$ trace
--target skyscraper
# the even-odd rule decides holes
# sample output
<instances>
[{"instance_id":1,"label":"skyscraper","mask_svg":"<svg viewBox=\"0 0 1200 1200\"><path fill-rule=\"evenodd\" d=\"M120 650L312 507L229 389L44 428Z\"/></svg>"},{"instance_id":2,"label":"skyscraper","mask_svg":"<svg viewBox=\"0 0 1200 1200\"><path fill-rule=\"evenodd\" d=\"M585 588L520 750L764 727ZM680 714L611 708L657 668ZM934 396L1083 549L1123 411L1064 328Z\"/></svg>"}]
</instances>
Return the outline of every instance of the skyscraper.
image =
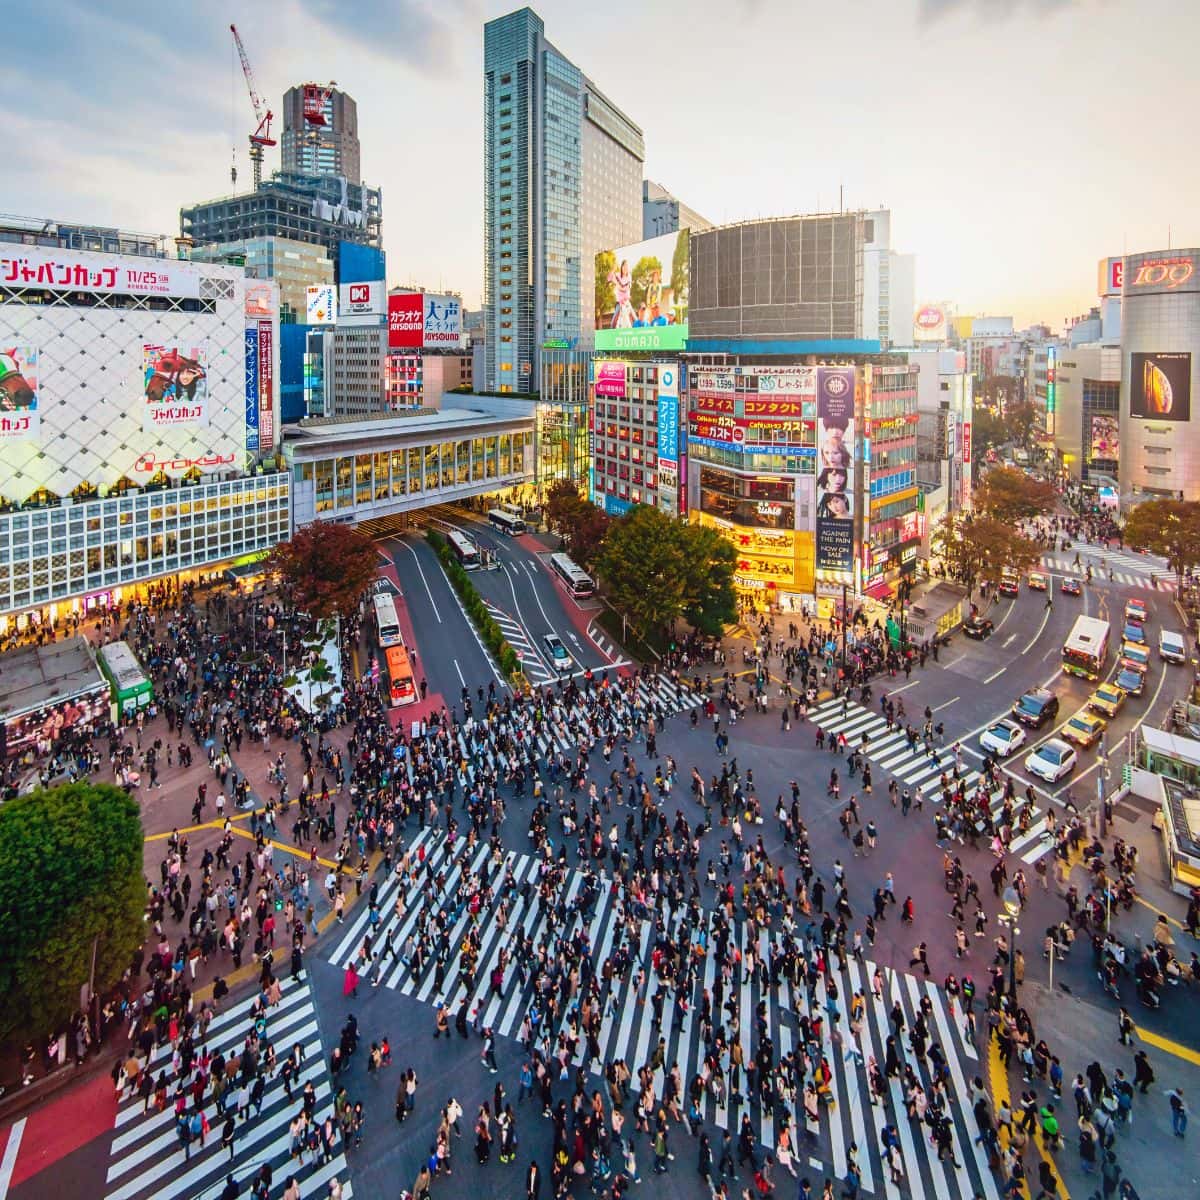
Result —
<instances>
[{"instance_id":1,"label":"skyscraper","mask_svg":"<svg viewBox=\"0 0 1200 1200\"><path fill-rule=\"evenodd\" d=\"M545 39L542 19L525 7L484 25L485 161L485 250L484 293L486 344L484 388L525 393L539 389L541 348L547 340L583 347L590 345L594 296L593 263L597 250L641 239L641 168L644 157L642 131Z\"/></svg>"},{"instance_id":2,"label":"skyscraper","mask_svg":"<svg viewBox=\"0 0 1200 1200\"><path fill-rule=\"evenodd\" d=\"M285 94L283 100L282 171L286 173L344 176L350 184L361 184L361 165L356 101L347 94L333 87L309 83L292 87Z\"/></svg>"}]
</instances>

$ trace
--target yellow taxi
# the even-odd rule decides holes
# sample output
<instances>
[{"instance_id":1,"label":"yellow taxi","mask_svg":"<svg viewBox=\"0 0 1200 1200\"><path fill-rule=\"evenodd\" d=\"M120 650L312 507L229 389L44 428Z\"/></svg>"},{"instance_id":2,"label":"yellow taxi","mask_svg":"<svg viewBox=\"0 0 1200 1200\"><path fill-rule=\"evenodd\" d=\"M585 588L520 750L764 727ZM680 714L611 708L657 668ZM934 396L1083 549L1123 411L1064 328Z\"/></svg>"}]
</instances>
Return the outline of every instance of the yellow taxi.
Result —
<instances>
[{"instance_id":1,"label":"yellow taxi","mask_svg":"<svg viewBox=\"0 0 1200 1200\"><path fill-rule=\"evenodd\" d=\"M1123 690L1114 684L1110 683L1104 683L1093 693L1088 702L1088 707L1103 714L1110 719L1116 716L1125 703L1126 696Z\"/></svg>"},{"instance_id":2,"label":"yellow taxi","mask_svg":"<svg viewBox=\"0 0 1200 1200\"><path fill-rule=\"evenodd\" d=\"M1060 731L1063 738L1085 748L1092 746L1101 738L1107 724L1105 720L1084 709L1073 715L1065 724Z\"/></svg>"},{"instance_id":3,"label":"yellow taxi","mask_svg":"<svg viewBox=\"0 0 1200 1200\"><path fill-rule=\"evenodd\" d=\"M1045 592L1048 588L1048 582L1047 578L1044 574L1037 572L1032 572L1028 575L1027 582L1028 589Z\"/></svg>"}]
</instances>

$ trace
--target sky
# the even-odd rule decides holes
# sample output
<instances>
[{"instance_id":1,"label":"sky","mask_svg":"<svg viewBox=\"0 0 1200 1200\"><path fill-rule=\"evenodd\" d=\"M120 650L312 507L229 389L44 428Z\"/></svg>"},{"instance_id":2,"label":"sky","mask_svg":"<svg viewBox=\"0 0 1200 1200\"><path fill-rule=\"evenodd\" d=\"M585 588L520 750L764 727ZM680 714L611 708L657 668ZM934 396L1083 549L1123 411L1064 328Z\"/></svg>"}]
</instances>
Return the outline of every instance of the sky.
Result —
<instances>
[{"instance_id":1,"label":"sky","mask_svg":"<svg viewBox=\"0 0 1200 1200\"><path fill-rule=\"evenodd\" d=\"M537 5L549 39L644 129L647 174L715 223L836 209L841 186L846 207L891 208L894 249L916 255L918 301L950 301L962 313L1002 315L1057 326L1096 303L1097 260L1108 255L1200 244L1199 166L1192 120L1200 105L1200 81L1189 50L1200 40L1200 6L1178 0L755 0L612 0L603 6L549 0ZM5 163L0 212L175 234L181 205L230 193L230 157L236 146L240 191L250 186L246 139L255 124L228 27L238 23L261 93L278 112L284 90L298 82L335 80L358 101L363 179L382 188L389 282L460 290L468 307L477 307L482 289L482 24L513 6L488 0L279 0L256 4L170 0L37 0L8 14L9 63L0 78L0 117Z\"/></svg>"}]
</instances>

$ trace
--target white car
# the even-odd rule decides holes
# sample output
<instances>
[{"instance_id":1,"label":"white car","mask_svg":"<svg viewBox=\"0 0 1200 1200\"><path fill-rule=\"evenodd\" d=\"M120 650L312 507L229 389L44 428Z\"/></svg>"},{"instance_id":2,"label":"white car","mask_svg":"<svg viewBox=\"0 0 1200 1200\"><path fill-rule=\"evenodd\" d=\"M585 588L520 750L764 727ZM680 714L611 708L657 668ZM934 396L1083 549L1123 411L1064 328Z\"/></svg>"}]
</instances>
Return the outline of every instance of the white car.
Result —
<instances>
[{"instance_id":1,"label":"white car","mask_svg":"<svg viewBox=\"0 0 1200 1200\"><path fill-rule=\"evenodd\" d=\"M1077 754L1074 748L1061 738L1050 738L1027 757L1024 764L1027 771L1050 783L1055 783L1073 770L1077 761Z\"/></svg>"},{"instance_id":2,"label":"white car","mask_svg":"<svg viewBox=\"0 0 1200 1200\"><path fill-rule=\"evenodd\" d=\"M1026 733L1020 725L1011 720L1001 720L988 727L980 737L980 745L982 749L1003 758L1023 746L1026 741Z\"/></svg>"},{"instance_id":3,"label":"white car","mask_svg":"<svg viewBox=\"0 0 1200 1200\"><path fill-rule=\"evenodd\" d=\"M560 638L554 634L548 634L543 637L544 646L553 666L558 672L569 671L573 665L573 661Z\"/></svg>"}]
</instances>

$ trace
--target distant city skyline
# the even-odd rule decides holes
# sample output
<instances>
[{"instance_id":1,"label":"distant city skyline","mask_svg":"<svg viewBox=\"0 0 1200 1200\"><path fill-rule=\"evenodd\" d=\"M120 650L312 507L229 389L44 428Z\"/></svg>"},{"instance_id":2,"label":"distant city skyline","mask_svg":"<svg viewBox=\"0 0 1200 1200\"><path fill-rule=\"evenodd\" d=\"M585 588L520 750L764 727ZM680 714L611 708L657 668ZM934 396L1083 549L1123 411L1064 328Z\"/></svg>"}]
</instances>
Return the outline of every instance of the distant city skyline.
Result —
<instances>
[{"instance_id":1,"label":"distant city skyline","mask_svg":"<svg viewBox=\"0 0 1200 1200\"><path fill-rule=\"evenodd\" d=\"M1183 114L1196 111L1199 89L1188 51L1200 32L1200 11L1161 0L871 0L838 9L783 0L701 1L683 13L678 5L615 3L599 10L550 0L536 5L550 41L591 75L645 132L646 174L716 223L838 208L891 209L894 245L916 255L918 300L953 301L961 313L1014 315L1019 327L1040 321L1055 329L1096 302L1096 261L1105 256L1200 243L1200 220L1187 198L1200 183L1200 165L1181 151ZM245 137L255 125L227 27L237 22L279 134L285 89L306 80L335 81L358 102L363 181L382 187L390 284L421 279L461 291L468 308L481 303L483 266L483 23L520 5L460 0L439 4L369 0L347 8L326 0L287 0L263 10L227 3L172 11L138 0L101 12L71 0L51 0L22 11L9 28L30 52L16 57L0 84L7 166L4 208L12 213L175 234L180 206L229 193L230 151L236 149L240 191L250 187ZM1156 49L1153 71L1132 51L1132 31ZM265 173L280 166L277 148L267 153Z\"/></svg>"}]
</instances>

